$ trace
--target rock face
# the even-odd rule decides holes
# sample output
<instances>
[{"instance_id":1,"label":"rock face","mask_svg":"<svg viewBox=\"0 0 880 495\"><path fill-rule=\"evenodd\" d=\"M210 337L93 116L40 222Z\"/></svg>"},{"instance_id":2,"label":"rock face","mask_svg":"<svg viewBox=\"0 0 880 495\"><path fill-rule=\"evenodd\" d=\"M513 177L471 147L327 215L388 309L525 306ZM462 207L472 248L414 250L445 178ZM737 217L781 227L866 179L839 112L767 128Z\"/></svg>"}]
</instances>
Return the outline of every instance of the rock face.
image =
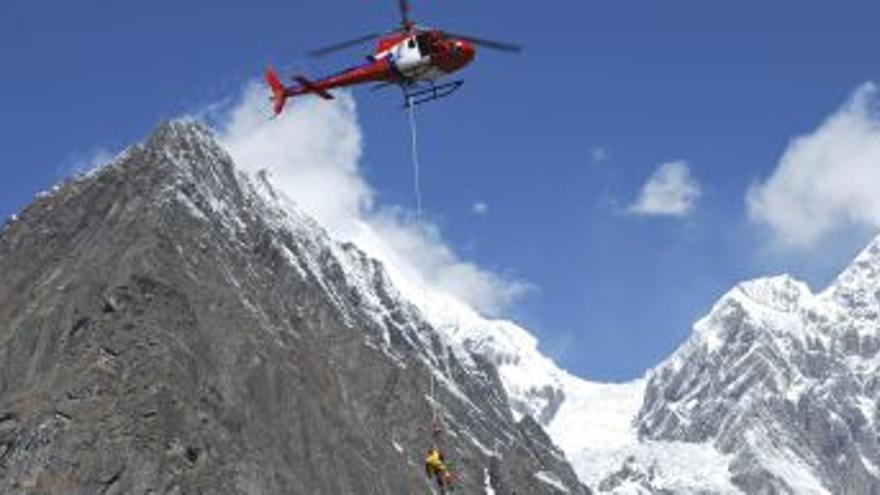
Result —
<instances>
[{"instance_id":1,"label":"rock face","mask_svg":"<svg viewBox=\"0 0 880 495\"><path fill-rule=\"evenodd\" d=\"M880 493L880 446L878 442L878 401L880 386L880 239L876 241L824 292L813 296L807 286L788 277L762 279L740 285L721 299L708 316L696 324L693 336L677 353L651 373L637 425L643 439L711 443L722 452L733 456L729 469L734 483L748 493L811 493L866 494Z\"/></svg>"},{"instance_id":2,"label":"rock face","mask_svg":"<svg viewBox=\"0 0 880 495\"><path fill-rule=\"evenodd\" d=\"M178 122L161 126L144 145L134 147L110 165L40 198L3 228L0 247L0 493L103 493L404 494L430 491L421 466L435 412L443 421L443 447L456 472L461 493L534 494L587 493L560 452L530 417L516 423L494 364L452 345L390 283L381 265L351 245L339 244L272 189L265 178L252 181L238 174L229 158L199 124Z\"/></svg>"}]
</instances>

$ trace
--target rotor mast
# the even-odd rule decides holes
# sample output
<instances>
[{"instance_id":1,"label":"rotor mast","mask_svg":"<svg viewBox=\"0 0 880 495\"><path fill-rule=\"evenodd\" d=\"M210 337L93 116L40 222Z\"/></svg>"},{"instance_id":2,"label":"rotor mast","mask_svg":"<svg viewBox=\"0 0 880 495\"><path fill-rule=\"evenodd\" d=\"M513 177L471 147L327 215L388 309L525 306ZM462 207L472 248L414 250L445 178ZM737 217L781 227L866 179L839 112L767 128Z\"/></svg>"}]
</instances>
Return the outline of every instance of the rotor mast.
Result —
<instances>
[{"instance_id":1,"label":"rotor mast","mask_svg":"<svg viewBox=\"0 0 880 495\"><path fill-rule=\"evenodd\" d=\"M415 27L409 16L410 9L408 0L399 0L398 4L401 15L401 21L402 31L407 34L412 32Z\"/></svg>"}]
</instances>

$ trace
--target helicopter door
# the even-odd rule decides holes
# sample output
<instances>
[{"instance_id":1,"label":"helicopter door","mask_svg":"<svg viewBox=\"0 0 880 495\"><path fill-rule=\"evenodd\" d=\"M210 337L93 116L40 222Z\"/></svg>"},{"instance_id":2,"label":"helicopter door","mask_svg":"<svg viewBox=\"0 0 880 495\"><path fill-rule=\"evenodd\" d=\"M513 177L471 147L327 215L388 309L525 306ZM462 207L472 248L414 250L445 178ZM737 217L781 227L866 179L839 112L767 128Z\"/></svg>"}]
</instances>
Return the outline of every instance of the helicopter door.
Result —
<instances>
[{"instance_id":1,"label":"helicopter door","mask_svg":"<svg viewBox=\"0 0 880 495\"><path fill-rule=\"evenodd\" d=\"M409 76L423 64L423 57L415 35L398 44L396 50L395 63L399 69L405 74Z\"/></svg>"}]
</instances>

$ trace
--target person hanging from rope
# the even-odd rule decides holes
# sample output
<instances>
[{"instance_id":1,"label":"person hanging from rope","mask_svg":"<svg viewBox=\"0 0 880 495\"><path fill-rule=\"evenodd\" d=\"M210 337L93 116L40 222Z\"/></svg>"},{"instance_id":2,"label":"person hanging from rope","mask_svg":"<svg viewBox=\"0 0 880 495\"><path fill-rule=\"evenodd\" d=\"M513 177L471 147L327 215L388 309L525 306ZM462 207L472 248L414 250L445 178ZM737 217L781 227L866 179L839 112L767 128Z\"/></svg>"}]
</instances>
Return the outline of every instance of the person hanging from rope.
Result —
<instances>
[{"instance_id":1,"label":"person hanging from rope","mask_svg":"<svg viewBox=\"0 0 880 495\"><path fill-rule=\"evenodd\" d=\"M431 444L426 456L425 463L425 471L428 478L433 478L439 490L441 495L453 492L453 476L451 471L438 447L444 431L442 420L437 410L435 396L435 383L433 373L430 377L430 401L432 416L430 431L432 437Z\"/></svg>"},{"instance_id":2,"label":"person hanging from rope","mask_svg":"<svg viewBox=\"0 0 880 495\"><path fill-rule=\"evenodd\" d=\"M445 494L451 492L453 488L452 484L453 480L452 473L446 465L444 457L437 447L431 447L428 451L425 461L425 468L427 477L434 479L441 493Z\"/></svg>"}]
</instances>

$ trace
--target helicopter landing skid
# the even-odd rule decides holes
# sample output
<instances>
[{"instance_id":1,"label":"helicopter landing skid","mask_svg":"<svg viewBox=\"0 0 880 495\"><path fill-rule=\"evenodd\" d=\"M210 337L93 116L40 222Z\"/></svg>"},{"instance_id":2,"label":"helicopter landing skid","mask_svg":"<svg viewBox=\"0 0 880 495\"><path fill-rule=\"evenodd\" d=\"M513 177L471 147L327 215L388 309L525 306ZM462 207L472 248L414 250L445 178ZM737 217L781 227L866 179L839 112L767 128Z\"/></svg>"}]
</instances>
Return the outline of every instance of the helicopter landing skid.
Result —
<instances>
[{"instance_id":1,"label":"helicopter landing skid","mask_svg":"<svg viewBox=\"0 0 880 495\"><path fill-rule=\"evenodd\" d=\"M403 87L404 101L403 108L408 108L412 106L416 106L436 100L444 98L449 96L455 92L464 84L464 80L458 80L438 85L431 83L430 87L417 89L413 91L412 88Z\"/></svg>"}]
</instances>

